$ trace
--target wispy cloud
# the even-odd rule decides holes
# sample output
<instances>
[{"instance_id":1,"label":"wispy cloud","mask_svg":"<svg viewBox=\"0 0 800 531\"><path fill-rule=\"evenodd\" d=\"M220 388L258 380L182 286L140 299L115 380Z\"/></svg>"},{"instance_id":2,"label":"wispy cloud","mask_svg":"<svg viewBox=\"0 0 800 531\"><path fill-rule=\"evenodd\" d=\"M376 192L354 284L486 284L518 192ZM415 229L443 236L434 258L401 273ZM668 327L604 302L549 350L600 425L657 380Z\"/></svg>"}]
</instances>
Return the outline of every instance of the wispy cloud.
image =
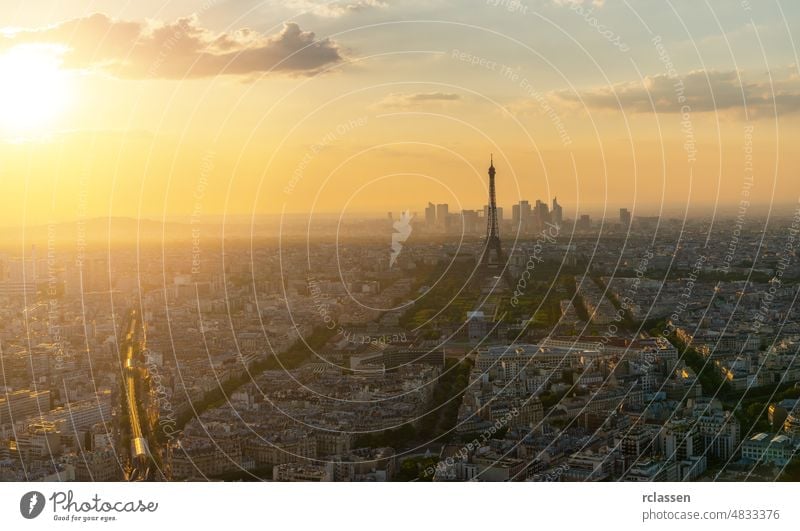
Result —
<instances>
[{"instance_id":1,"label":"wispy cloud","mask_svg":"<svg viewBox=\"0 0 800 531\"><path fill-rule=\"evenodd\" d=\"M387 6L386 2L379 0L328 1L322 0L287 0L284 5L290 8L312 13L318 16L330 18L337 18L349 14L375 8L383 8Z\"/></svg>"},{"instance_id":2,"label":"wispy cloud","mask_svg":"<svg viewBox=\"0 0 800 531\"><path fill-rule=\"evenodd\" d=\"M375 107L382 108L410 108L432 103L444 104L460 100L461 96L455 93L435 92L428 92L426 93L394 93L390 94L375 104Z\"/></svg>"}]
</instances>

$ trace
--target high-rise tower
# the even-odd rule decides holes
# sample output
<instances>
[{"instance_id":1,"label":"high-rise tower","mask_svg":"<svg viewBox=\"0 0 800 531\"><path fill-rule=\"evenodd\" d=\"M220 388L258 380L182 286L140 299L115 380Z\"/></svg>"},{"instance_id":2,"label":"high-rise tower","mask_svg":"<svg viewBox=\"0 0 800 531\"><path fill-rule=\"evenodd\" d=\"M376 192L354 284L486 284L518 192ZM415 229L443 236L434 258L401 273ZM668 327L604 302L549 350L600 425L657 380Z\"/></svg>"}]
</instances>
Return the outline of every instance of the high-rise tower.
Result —
<instances>
[{"instance_id":1,"label":"high-rise tower","mask_svg":"<svg viewBox=\"0 0 800 531\"><path fill-rule=\"evenodd\" d=\"M492 250L495 256L495 263L501 263L503 256L499 232L498 217L496 201L495 182L495 177L496 171L493 165L493 158L490 156L490 166L488 170L489 180L489 202L487 214L487 229L485 246L482 259L483 264L492 262L491 255Z\"/></svg>"},{"instance_id":2,"label":"high-rise tower","mask_svg":"<svg viewBox=\"0 0 800 531\"><path fill-rule=\"evenodd\" d=\"M563 223L563 209L559 203L557 202L557 198L554 198L552 202L552 223L560 227Z\"/></svg>"}]
</instances>

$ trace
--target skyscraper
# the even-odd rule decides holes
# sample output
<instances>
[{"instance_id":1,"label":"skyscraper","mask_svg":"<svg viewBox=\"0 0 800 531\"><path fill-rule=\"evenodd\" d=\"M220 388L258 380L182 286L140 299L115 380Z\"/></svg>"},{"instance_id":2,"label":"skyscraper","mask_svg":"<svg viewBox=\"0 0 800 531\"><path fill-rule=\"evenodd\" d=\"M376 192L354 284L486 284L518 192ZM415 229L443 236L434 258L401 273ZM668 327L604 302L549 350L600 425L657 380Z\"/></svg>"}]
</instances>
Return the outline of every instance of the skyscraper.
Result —
<instances>
[{"instance_id":1,"label":"skyscraper","mask_svg":"<svg viewBox=\"0 0 800 531\"><path fill-rule=\"evenodd\" d=\"M436 204L436 215L437 225L442 229L446 230L449 224L449 208L448 204Z\"/></svg>"},{"instance_id":2,"label":"skyscraper","mask_svg":"<svg viewBox=\"0 0 800 531\"><path fill-rule=\"evenodd\" d=\"M479 219L479 211L475 210L462 210L461 215L462 219L463 229L466 234L474 234L480 232Z\"/></svg>"},{"instance_id":3,"label":"skyscraper","mask_svg":"<svg viewBox=\"0 0 800 531\"><path fill-rule=\"evenodd\" d=\"M512 232L522 232L521 222L520 207L520 203L512 205Z\"/></svg>"},{"instance_id":4,"label":"skyscraper","mask_svg":"<svg viewBox=\"0 0 800 531\"><path fill-rule=\"evenodd\" d=\"M534 216L536 225L540 228L550 221L550 215L549 210L547 204L537 199L535 206Z\"/></svg>"},{"instance_id":5,"label":"skyscraper","mask_svg":"<svg viewBox=\"0 0 800 531\"><path fill-rule=\"evenodd\" d=\"M523 200L519 202L521 229L523 233L531 232L532 224L532 219L531 208L530 204L527 200Z\"/></svg>"},{"instance_id":6,"label":"skyscraper","mask_svg":"<svg viewBox=\"0 0 800 531\"><path fill-rule=\"evenodd\" d=\"M512 206L512 229L515 234L518 230L522 234L527 232L530 230L531 218L531 208L529 202L526 200L521 200L520 202Z\"/></svg>"},{"instance_id":7,"label":"skyscraper","mask_svg":"<svg viewBox=\"0 0 800 531\"><path fill-rule=\"evenodd\" d=\"M563 222L563 210L560 204L558 204L557 200L554 196L552 203L552 223L558 226L561 226Z\"/></svg>"},{"instance_id":8,"label":"skyscraper","mask_svg":"<svg viewBox=\"0 0 800 531\"><path fill-rule=\"evenodd\" d=\"M625 227L629 227L631 223L631 214L628 209L622 207L619 211L619 219L621 224Z\"/></svg>"},{"instance_id":9,"label":"skyscraper","mask_svg":"<svg viewBox=\"0 0 800 531\"><path fill-rule=\"evenodd\" d=\"M436 223L436 206L432 203L429 202L427 207L425 209L425 222L428 229L435 227Z\"/></svg>"}]
</instances>

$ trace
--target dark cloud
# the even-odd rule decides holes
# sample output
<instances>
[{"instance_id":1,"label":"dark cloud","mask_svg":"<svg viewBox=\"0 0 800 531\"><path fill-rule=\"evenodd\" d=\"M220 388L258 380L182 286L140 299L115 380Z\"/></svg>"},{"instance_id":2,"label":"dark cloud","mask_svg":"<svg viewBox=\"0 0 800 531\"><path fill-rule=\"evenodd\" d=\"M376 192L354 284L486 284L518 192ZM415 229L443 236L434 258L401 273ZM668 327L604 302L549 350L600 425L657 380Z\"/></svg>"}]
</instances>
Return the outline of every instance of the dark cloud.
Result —
<instances>
[{"instance_id":1,"label":"dark cloud","mask_svg":"<svg viewBox=\"0 0 800 531\"><path fill-rule=\"evenodd\" d=\"M310 74L343 60L339 46L330 39L315 40L314 32L303 31L296 23L286 23L280 32L268 36L246 28L231 33L215 33L200 26L196 17L181 18L171 23L147 23L114 20L103 14L94 14L83 18L74 19L46 28L20 31L0 39L0 49L22 44L39 43L65 46L64 66L71 68L101 68L119 77L137 79L153 77L173 79L207 77L221 75L247 75L268 72L280 72L298 74Z\"/></svg>"},{"instance_id":2,"label":"dark cloud","mask_svg":"<svg viewBox=\"0 0 800 531\"><path fill-rule=\"evenodd\" d=\"M680 77L670 77L665 74L647 77L643 82L626 82L607 87L584 90L578 94L568 90L557 91L551 94L555 100L574 105L581 104L580 100L591 109L619 109L635 112L648 112L677 113L688 107L691 112L739 111L744 113L745 105L752 116L773 114L775 108L780 115L800 110L800 80L795 76L786 74L781 70L775 70L771 83L768 75L762 75L759 81L748 81L740 71L694 71Z\"/></svg>"}]
</instances>

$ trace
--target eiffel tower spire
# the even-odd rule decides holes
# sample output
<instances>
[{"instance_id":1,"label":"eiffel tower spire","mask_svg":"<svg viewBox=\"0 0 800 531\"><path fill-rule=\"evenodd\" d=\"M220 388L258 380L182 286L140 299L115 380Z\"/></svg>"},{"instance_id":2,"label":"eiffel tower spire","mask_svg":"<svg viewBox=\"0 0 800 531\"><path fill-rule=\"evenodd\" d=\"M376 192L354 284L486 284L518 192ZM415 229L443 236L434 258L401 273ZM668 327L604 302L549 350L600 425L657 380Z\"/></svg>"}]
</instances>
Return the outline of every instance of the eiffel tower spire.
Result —
<instances>
[{"instance_id":1,"label":"eiffel tower spire","mask_svg":"<svg viewBox=\"0 0 800 531\"><path fill-rule=\"evenodd\" d=\"M493 250L496 262L502 262L503 255L499 233L499 228L497 212L495 185L495 179L496 171L493 162L493 155L490 154L490 166L488 170L489 180L489 202L487 216L487 225L486 244L483 255L482 261L486 263L490 262L490 255Z\"/></svg>"}]
</instances>

